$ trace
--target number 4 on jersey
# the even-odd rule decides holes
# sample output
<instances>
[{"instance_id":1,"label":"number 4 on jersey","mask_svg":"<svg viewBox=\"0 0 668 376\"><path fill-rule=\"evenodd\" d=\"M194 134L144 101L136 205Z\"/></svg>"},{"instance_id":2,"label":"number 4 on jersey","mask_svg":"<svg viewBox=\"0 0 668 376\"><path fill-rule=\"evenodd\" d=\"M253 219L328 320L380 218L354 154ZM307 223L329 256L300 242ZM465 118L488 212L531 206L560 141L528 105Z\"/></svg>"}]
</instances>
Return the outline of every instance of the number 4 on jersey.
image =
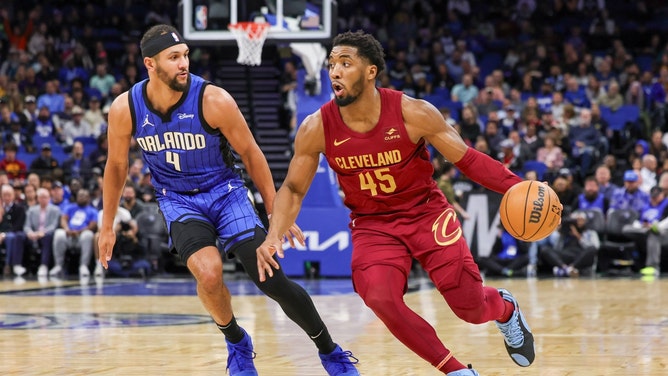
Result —
<instances>
[{"instance_id":1,"label":"number 4 on jersey","mask_svg":"<svg viewBox=\"0 0 668 376\"><path fill-rule=\"evenodd\" d=\"M180 160L180 155L171 151L167 151L166 154L166 162L172 164L177 171L181 171Z\"/></svg>"}]
</instances>

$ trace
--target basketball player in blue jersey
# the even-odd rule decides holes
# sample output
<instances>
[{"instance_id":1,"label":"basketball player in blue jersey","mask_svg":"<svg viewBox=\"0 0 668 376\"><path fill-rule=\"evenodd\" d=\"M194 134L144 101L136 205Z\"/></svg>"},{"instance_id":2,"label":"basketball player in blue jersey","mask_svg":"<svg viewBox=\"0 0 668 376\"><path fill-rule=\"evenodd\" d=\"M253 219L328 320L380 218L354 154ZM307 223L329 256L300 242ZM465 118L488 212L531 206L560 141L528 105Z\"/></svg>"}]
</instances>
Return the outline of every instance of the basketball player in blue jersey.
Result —
<instances>
[{"instance_id":1,"label":"basketball player in blue jersey","mask_svg":"<svg viewBox=\"0 0 668 376\"><path fill-rule=\"evenodd\" d=\"M243 376L258 375L253 362L255 355L250 335L236 323L231 304L231 296L223 281L222 255L216 245L217 238L227 255L238 259L257 286L280 305L286 314L307 333L317 346L322 364L330 375L360 375L354 365L358 360L333 342L327 329L307 292L277 269L267 281L259 283L256 249L265 239L266 232L248 197L244 183L235 167L231 147L237 152L253 182L262 196L268 213L272 212L275 187L266 159L256 143L234 99L224 90L189 72L189 49L176 29L167 25L156 25L146 32L141 41L141 50L149 77L115 99L110 108L108 133L109 155L104 174L103 221L99 239L100 261L106 269L116 239L112 225L128 172L128 151L133 136L142 148L145 162L150 169L158 203L168 226L171 243L178 255L196 279L198 296L225 337L228 350L227 367L230 375ZM303 243L304 239L300 229L294 224L285 235L291 243L296 239Z\"/></svg>"}]
</instances>

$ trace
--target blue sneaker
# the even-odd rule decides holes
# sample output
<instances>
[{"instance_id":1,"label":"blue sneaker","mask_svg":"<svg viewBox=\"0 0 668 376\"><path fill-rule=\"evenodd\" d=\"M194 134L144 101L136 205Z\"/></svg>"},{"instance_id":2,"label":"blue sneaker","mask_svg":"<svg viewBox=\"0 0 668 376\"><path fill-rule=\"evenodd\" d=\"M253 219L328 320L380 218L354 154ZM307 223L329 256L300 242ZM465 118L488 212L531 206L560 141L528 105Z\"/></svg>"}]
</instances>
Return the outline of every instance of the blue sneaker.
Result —
<instances>
[{"instance_id":1,"label":"blue sneaker","mask_svg":"<svg viewBox=\"0 0 668 376\"><path fill-rule=\"evenodd\" d=\"M228 352L227 367L230 376L259 376L253 362L256 355L253 350L253 346L251 338L246 331L242 329L244 336L240 342L233 344L226 340Z\"/></svg>"},{"instance_id":2,"label":"blue sneaker","mask_svg":"<svg viewBox=\"0 0 668 376\"><path fill-rule=\"evenodd\" d=\"M503 299L514 304L515 309L509 321L505 323L496 322L496 325L505 337L505 346L510 356L515 363L523 367L527 367L532 364L535 358L534 339L531 331L523 315L515 298L506 289L499 289L499 292Z\"/></svg>"},{"instance_id":3,"label":"blue sneaker","mask_svg":"<svg viewBox=\"0 0 668 376\"><path fill-rule=\"evenodd\" d=\"M469 364L467 369L463 369L451 372L446 374L446 376L480 376L478 372L474 370L470 364Z\"/></svg>"},{"instance_id":4,"label":"blue sneaker","mask_svg":"<svg viewBox=\"0 0 668 376\"><path fill-rule=\"evenodd\" d=\"M354 364L358 364L358 359L352 355L351 351L343 351L341 347L338 344L335 349L329 354L319 354L322 364L329 376L358 376L360 375Z\"/></svg>"}]
</instances>

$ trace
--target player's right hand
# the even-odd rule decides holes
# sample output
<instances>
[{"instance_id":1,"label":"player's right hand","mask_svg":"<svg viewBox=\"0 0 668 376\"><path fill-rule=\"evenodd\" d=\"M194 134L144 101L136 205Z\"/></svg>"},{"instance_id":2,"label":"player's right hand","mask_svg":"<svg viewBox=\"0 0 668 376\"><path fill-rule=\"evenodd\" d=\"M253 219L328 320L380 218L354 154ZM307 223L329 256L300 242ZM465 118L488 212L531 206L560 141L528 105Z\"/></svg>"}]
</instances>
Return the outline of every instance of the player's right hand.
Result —
<instances>
[{"instance_id":1,"label":"player's right hand","mask_svg":"<svg viewBox=\"0 0 668 376\"><path fill-rule=\"evenodd\" d=\"M111 260L112 255L114 246L116 239L116 235L112 228L108 230L100 230L99 235L98 243L99 251L99 261L106 270L108 267L108 261Z\"/></svg>"},{"instance_id":2,"label":"player's right hand","mask_svg":"<svg viewBox=\"0 0 668 376\"><path fill-rule=\"evenodd\" d=\"M273 271L280 268L279 262L272 256L276 253L280 258L284 258L284 254L282 246L282 238L268 236L256 251L257 257L257 264L260 282L264 282L268 276L269 278L273 277Z\"/></svg>"}]
</instances>

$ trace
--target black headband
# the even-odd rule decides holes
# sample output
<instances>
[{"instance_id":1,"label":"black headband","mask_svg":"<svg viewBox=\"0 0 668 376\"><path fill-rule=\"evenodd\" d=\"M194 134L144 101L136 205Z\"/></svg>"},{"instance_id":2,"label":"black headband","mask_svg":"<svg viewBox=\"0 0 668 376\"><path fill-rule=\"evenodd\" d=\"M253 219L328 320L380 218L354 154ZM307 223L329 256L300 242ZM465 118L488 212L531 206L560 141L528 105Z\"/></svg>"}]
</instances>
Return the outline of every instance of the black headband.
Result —
<instances>
[{"instance_id":1,"label":"black headband","mask_svg":"<svg viewBox=\"0 0 668 376\"><path fill-rule=\"evenodd\" d=\"M142 57L152 57L164 50L175 45L185 43L184 39L178 32L174 31L158 35L147 41L141 46Z\"/></svg>"}]
</instances>

